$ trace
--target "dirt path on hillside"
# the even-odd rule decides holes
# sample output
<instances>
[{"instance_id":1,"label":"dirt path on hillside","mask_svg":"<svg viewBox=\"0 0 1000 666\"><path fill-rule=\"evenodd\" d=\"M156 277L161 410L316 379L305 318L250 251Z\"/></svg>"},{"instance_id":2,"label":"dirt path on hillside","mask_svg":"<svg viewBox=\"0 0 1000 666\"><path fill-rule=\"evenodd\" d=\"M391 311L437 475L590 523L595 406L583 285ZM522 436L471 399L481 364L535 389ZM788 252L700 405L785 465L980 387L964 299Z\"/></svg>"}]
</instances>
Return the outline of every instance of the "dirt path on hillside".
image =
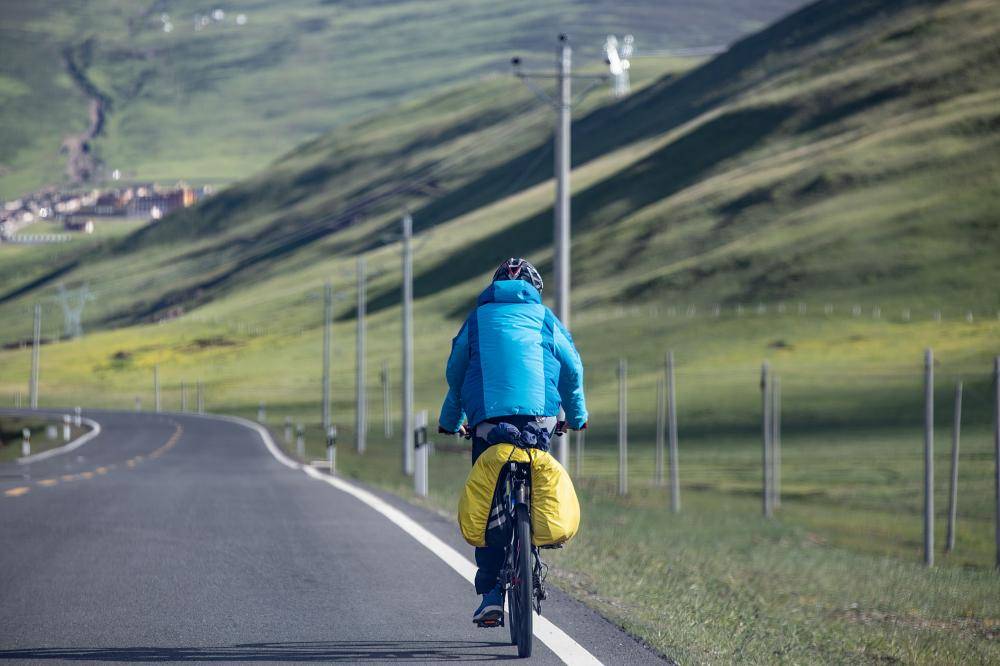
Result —
<instances>
[{"instance_id":1,"label":"dirt path on hillside","mask_svg":"<svg viewBox=\"0 0 1000 666\"><path fill-rule=\"evenodd\" d=\"M74 47L65 47L62 53L64 66L77 87L89 98L88 104L89 126L85 131L65 137L60 150L67 155L66 173L72 183L77 184L89 181L95 174L100 165L99 161L93 153L91 143L102 131L110 105L109 99L87 78L83 66L77 60ZM93 44L89 40L80 48L91 49Z\"/></svg>"}]
</instances>

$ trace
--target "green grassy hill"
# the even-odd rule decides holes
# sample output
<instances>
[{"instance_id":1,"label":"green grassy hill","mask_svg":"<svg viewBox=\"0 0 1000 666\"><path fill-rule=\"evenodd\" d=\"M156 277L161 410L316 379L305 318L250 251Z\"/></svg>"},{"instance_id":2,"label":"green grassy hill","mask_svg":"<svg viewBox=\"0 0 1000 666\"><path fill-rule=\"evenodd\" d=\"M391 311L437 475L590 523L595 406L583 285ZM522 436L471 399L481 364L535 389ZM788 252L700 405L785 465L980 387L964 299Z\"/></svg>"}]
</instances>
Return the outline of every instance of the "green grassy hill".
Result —
<instances>
[{"instance_id":1,"label":"green grassy hill","mask_svg":"<svg viewBox=\"0 0 1000 666\"><path fill-rule=\"evenodd\" d=\"M833 11L821 2L736 45L727 53L683 76L667 75L618 104L593 95L574 126L574 282L577 303L676 302L704 307L799 299L890 308L941 308L992 314L1000 302L988 286L998 279L995 215L998 160L995 108L1000 80L990 62L996 13L989 5L863 2ZM40 266L23 277L40 280L29 290L9 280L0 307L8 307L53 287L45 270L65 280L98 282L104 297L90 317L94 326L150 321L176 305L191 308L269 277L376 248L404 205L413 209L418 230L450 225L462 230L462 244L435 241L434 261L417 276L417 296L436 295L468 280L479 281L498 257L518 253L534 255L546 270L551 213L546 195L538 190L551 172L548 111L513 80L499 78L462 85L315 139L279 160L270 169L199 206L151 226L75 266ZM395 304L395 290L375 289L373 310ZM669 64L653 60L638 67L639 84ZM448 307L450 316L461 314L471 296ZM466 224L469 215L488 224Z\"/></svg>"},{"instance_id":2,"label":"green grassy hill","mask_svg":"<svg viewBox=\"0 0 1000 666\"><path fill-rule=\"evenodd\" d=\"M699 66L647 60L634 95L617 103L595 94L579 109L574 128L574 336L585 360L591 422L582 467L574 468L587 519L579 539L552 559L558 583L679 661L699 663L988 663L996 661L1000 591L993 567L992 359L1000 350L997 291L999 153L997 35L1000 7L986 0L825 2L809 6ZM443 395L443 365L461 318L501 257L523 253L551 272L551 114L514 80L498 77L463 85L358 121L305 144L254 177L189 210L122 238L97 239L88 250L58 249L1 274L0 341L13 343L29 335L31 303L46 303L45 335L58 332L62 319L49 300L58 281L89 283L99 299L87 307L87 337L42 348L42 403L130 406L137 397L150 406L152 366L158 365L167 409L179 408L182 388L204 380L208 410L252 416L264 401L273 425L287 416L308 425L308 456L321 456L319 418L322 282L330 278L341 295L334 330L333 414L342 435L338 457L343 473L406 494L411 482L398 471L399 440L381 436L378 372L382 361L399 378L399 248L394 236L402 208L412 210L419 231L416 258L416 403L435 415ZM953 382L965 382L957 549L930 571L921 566L923 348L936 351L938 544L943 542ZM665 350L677 353L683 514L667 513L665 488L652 482L656 387ZM783 386L783 503L774 522L760 519L759 371L767 358ZM366 456L353 455L354 259L363 253L371 269L369 334L370 446ZM617 362L629 360L630 496L616 495ZM430 504L451 513L468 458L441 449L432 457ZM0 351L0 395L26 390L30 354L25 348ZM179 307L185 315L152 324Z\"/></svg>"},{"instance_id":3,"label":"green grassy hill","mask_svg":"<svg viewBox=\"0 0 1000 666\"><path fill-rule=\"evenodd\" d=\"M64 138L88 127L87 90L104 101L105 121L91 148L98 161L97 180L107 179L112 169L121 169L126 179L223 183L249 175L307 138L456 80L502 69L515 51L549 60L556 33L569 31L578 45L580 61L596 58L606 32L633 32L644 51L730 42L800 4L799 0L757 0L732 8L722 1L670 3L555 0L541 4L521 0L498 7L456 2L389 1L376 3L297 0L277 4L260 1L212 5L184 0L150 0L139 3L108 0L86 3L4 0L0 11L0 197L13 197L45 184L61 182L66 160L59 150ZM220 21L212 17L215 8L223 11Z\"/></svg>"}]
</instances>

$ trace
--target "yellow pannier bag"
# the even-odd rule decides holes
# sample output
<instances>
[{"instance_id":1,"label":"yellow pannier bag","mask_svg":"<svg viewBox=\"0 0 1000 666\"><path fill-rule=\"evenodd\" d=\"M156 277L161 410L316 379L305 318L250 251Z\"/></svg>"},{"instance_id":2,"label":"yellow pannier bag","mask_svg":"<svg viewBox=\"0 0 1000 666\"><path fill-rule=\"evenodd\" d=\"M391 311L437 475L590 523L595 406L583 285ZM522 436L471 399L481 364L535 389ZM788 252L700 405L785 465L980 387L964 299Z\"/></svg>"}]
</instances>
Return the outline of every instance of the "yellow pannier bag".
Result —
<instances>
[{"instance_id":1,"label":"yellow pannier bag","mask_svg":"<svg viewBox=\"0 0 1000 666\"><path fill-rule=\"evenodd\" d=\"M548 453L535 449L524 450L511 444L501 443L490 447L480 455L470 472L459 500L458 521L464 538L470 545L481 547L486 546L486 530L493 498L501 470L508 461L531 462L532 487L531 508L534 546L556 545L567 542L578 532L580 520L580 507L570 476L558 461Z\"/></svg>"}]
</instances>

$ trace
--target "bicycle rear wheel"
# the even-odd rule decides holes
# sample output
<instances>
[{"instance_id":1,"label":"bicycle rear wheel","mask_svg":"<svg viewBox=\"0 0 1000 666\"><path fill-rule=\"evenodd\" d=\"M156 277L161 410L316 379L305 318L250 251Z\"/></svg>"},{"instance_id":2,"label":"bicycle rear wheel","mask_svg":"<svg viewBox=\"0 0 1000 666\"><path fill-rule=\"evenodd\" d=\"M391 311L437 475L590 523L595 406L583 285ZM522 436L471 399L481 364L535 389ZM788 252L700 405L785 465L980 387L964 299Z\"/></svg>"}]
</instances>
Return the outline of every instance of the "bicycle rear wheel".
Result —
<instances>
[{"instance_id":1,"label":"bicycle rear wheel","mask_svg":"<svg viewBox=\"0 0 1000 666\"><path fill-rule=\"evenodd\" d=\"M533 586L533 574L531 564L531 529L528 508L522 504L516 507L515 531L513 543L514 553L514 570L513 581L508 590L508 602L511 624L511 643L517 645L519 657L530 657L532 652L533 632L532 602Z\"/></svg>"}]
</instances>

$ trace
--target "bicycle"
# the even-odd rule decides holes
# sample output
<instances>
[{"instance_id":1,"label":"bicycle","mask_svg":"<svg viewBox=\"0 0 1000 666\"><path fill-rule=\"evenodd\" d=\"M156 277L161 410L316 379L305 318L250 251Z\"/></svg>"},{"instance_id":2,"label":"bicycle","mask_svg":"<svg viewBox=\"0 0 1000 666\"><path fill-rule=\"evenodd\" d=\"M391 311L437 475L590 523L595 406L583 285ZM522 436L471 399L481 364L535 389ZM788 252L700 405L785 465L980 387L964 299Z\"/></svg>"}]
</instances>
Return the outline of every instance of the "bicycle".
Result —
<instances>
[{"instance_id":1,"label":"bicycle","mask_svg":"<svg viewBox=\"0 0 1000 666\"><path fill-rule=\"evenodd\" d=\"M532 545L531 500L531 463L510 461L504 480L503 499L503 510L513 525L506 548L505 563L500 573L500 582L504 589L510 618L510 631L511 643L517 646L519 657L531 657L533 644L533 611L541 615L541 602L548 597L544 585L547 569L539 554L539 549ZM562 436L565 431L565 424L560 422L552 434ZM502 615L498 623L503 627L504 621Z\"/></svg>"}]
</instances>

